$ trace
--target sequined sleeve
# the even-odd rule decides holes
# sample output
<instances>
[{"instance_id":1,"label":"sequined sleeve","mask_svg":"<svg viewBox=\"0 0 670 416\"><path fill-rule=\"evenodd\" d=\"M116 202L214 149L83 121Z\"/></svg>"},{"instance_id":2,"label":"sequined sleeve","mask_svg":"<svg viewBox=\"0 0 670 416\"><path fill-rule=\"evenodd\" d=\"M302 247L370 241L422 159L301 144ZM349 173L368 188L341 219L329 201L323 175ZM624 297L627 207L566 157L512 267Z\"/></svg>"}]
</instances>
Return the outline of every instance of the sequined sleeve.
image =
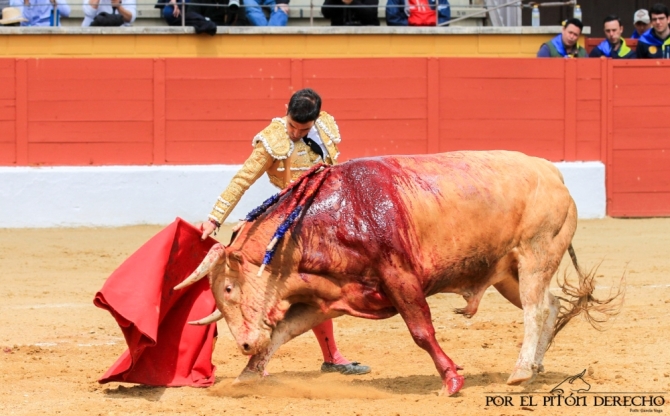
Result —
<instances>
[{"instance_id":1,"label":"sequined sleeve","mask_svg":"<svg viewBox=\"0 0 670 416\"><path fill-rule=\"evenodd\" d=\"M228 186L218 198L211 213L208 217L222 225L226 219L246 191L259 177L263 175L272 164L273 160L272 156L267 152L262 143L256 143L253 151L240 170L235 175Z\"/></svg>"}]
</instances>

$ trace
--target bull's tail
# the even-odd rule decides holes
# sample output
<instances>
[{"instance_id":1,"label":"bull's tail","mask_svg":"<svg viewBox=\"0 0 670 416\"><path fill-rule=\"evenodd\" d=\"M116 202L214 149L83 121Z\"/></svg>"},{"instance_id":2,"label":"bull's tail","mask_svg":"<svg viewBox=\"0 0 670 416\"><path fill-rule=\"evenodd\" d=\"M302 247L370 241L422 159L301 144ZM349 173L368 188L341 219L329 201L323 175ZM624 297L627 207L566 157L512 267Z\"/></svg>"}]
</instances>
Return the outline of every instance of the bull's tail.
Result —
<instances>
[{"instance_id":1,"label":"bull's tail","mask_svg":"<svg viewBox=\"0 0 670 416\"><path fill-rule=\"evenodd\" d=\"M574 285L567 281L567 271L558 283L566 297L557 297L561 302L558 316L554 328L552 339L561 331L572 318L583 312L586 319L594 328L600 331L604 330L604 324L612 318L619 314L625 297L625 272L617 289L612 288L608 297L601 299L594 297L595 284L594 279L598 266L594 267L590 272L586 273L579 267L572 243L567 249L578 276L578 285Z\"/></svg>"}]
</instances>

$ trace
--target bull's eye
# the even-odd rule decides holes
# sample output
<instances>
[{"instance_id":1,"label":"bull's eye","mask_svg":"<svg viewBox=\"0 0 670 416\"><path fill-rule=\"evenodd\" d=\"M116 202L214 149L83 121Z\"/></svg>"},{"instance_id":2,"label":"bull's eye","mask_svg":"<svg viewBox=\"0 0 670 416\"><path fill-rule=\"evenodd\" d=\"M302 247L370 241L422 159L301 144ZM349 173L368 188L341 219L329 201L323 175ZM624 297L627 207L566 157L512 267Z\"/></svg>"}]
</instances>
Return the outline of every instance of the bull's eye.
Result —
<instances>
[{"instance_id":1,"label":"bull's eye","mask_svg":"<svg viewBox=\"0 0 670 416\"><path fill-rule=\"evenodd\" d=\"M227 285L225 288L225 290L227 293L231 293L232 291L232 287L231 285Z\"/></svg>"}]
</instances>

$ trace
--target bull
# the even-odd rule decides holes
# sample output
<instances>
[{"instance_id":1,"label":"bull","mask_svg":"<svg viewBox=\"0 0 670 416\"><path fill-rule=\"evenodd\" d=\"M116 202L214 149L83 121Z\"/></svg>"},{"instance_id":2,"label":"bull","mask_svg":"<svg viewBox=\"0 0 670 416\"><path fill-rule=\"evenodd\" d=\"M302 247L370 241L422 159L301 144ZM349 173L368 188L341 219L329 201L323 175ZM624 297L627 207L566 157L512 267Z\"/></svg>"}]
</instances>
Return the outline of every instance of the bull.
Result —
<instances>
[{"instance_id":1,"label":"bull","mask_svg":"<svg viewBox=\"0 0 670 416\"><path fill-rule=\"evenodd\" d=\"M322 322L345 314L368 319L385 319L400 313L415 343L429 353L442 380L441 394L455 394L465 382L457 366L438 345L426 297L439 293L457 293L468 303L454 312L472 318L486 289L491 286L523 312L525 333L518 358L507 383L514 386L529 381L542 369L543 356L558 332L577 314L584 312L594 326L616 313L622 291L604 300L595 299L593 274L581 271L571 243L577 224L577 209L558 169L546 160L508 151L484 152L459 152L418 156L393 156L358 159L337 166L315 168L263 207L255 219L235 233L230 246L214 245L197 270L176 288L181 288L209 274L217 309L211 316L194 323L208 324L224 317L242 353L252 356L237 381L261 377L271 356L280 346ZM564 280L563 291L570 295L563 304L549 292L550 282L567 250L580 280L576 287Z\"/></svg>"}]
</instances>

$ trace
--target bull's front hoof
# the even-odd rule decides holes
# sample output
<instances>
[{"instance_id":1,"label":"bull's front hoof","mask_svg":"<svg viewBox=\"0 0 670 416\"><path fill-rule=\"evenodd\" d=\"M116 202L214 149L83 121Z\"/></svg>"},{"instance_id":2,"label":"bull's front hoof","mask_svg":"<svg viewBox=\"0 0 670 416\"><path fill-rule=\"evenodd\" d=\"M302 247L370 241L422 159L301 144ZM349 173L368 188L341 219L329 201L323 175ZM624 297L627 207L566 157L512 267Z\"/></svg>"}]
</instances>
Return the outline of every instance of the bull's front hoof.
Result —
<instances>
[{"instance_id":1,"label":"bull's front hoof","mask_svg":"<svg viewBox=\"0 0 670 416\"><path fill-rule=\"evenodd\" d=\"M523 383L530 382L534 379L535 375L534 371L531 369L521 368L517 368L510 376L507 381L507 385L515 385L513 386L519 385Z\"/></svg>"},{"instance_id":2,"label":"bull's front hoof","mask_svg":"<svg viewBox=\"0 0 670 416\"><path fill-rule=\"evenodd\" d=\"M261 380L262 376L260 373L246 369L231 383L234 385L244 384L248 384L256 382Z\"/></svg>"},{"instance_id":3,"label":"bull's front hoof","mask_svg":"<svg viewBox=\"0 0 670 416\"><path fill-rule=\"evenodd\" d=\"M464 377L460 375L456 375L456 376L449 378L445 384L440 391L439 395L442 396L444 395L451 396L455 394L460 391L464 384Z\"/></svg>"}]
</instances>

